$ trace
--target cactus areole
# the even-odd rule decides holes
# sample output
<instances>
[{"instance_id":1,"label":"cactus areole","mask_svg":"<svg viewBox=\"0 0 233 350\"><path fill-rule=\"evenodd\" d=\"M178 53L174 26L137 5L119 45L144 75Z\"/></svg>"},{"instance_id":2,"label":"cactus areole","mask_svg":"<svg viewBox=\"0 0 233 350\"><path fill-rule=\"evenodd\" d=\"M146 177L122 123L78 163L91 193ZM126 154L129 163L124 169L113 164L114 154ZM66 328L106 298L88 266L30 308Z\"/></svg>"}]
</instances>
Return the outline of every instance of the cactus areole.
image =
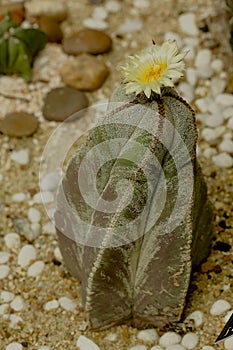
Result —
<instances>
[{"instance_id":1,"label":"cactus areole","mask_svg":"<svg viewBox=\"0 0 233 350\"><path fill-rule=\"evenodd\" d=\"M184 307L192 269L196 266L207 256L212 236L212 210L207 198L206 186L196 156L196 147L197 135L194 114L190 106L177 93L173 87L174 80L182 75L184 53L179 54L175 42L168 42L159 47L155 46L130 59L129 63L123 71L125 81L111 96L106 114L99 124L90 130L77 149L75 155L70 161L57 196L57 209L55 217L59 245L67 267L71 274L81 280L83 304L90 327L97 330L128 321L134 326L141 328L153 326L160 327L179 321Z\"/></svg>"}]
</instances>

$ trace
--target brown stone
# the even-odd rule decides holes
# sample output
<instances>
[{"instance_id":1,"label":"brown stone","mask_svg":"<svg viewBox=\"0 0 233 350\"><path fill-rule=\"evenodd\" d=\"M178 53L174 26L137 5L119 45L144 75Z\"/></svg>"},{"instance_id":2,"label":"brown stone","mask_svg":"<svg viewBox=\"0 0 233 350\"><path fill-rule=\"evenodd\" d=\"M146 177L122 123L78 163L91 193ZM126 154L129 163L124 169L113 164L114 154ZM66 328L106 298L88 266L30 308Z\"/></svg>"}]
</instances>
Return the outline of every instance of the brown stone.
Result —
<instances>
[{"instance_id":1,"label":"brown stone","mask_svg":"<svg viewBox=\"0 0 233 350\"><path fill-rule=\"evenodd\" d=\"M68 54L77 55L81 53L99 54L108 52L111 48L112 44L112 39L104 32L92 29L84 29L64 39L63 43L63 47L64 51Z\"/></svg>"},{"instance_id":2,"label":"brown stone","mask_svg":"<svg viewBox=\"0 0 233 350\"><path fill-rule=\"evenodd\" d=\"M81 54L76 58L65 65L61 70L61 75L64 83L70 86L79 90L92 91L98 89L104 82L109 72L109 71L105 63L92 56L88 54Z\"/></svg>"},{"instance_id":3,"label":"brown stone","mask_svg":"<svg viewBox=\"0 0 233 350\"><path fill-rule=\"evenodd\" d=\"M44 117L48 120L61 122L65 120L72 115L84 109L88 106L88 99L84 93L75 89L66 86L62 87L56 88L50 91L47 95L44 102L43 113Z\"/></svg>"},{"instance_id":4,"label":"brown stone","mask_svg":"<svg viewBox=\"0 0 233 350\"><path fill-rule=\"evenodd\" d=\"M7 12L9 12L12 18L16 23L21 24L25 17L24 5L23 2L16 2L18 3L13 3L5 4L0 6L0 20L3 20Z\"/></svg>"},{"instance_id":5,"label":"brown stone","mask_svg":"<svg viewBox=\"0 0 233 350\"><path fill-rule=\"evenodd\" d=\"M18 137L29 136L31 135L37 130L38 126L38 120L33 114L29 114L25 112L13 112L7 114L0 124L0 128L1 132L9 136Z\"/></svg>"},{"instance_id":6,"label":"brown stone","mask_svg":"<svg viewBox=\"0 0 233 350\"><path fill-rule=\"evenodd\" d=\"M61 43L63 35L62 31L59 24L54 18L47 16L43 16L39 18L39 28L44 32L45 32L50 42L54 42Z\"/></svg>"}]
</instances>

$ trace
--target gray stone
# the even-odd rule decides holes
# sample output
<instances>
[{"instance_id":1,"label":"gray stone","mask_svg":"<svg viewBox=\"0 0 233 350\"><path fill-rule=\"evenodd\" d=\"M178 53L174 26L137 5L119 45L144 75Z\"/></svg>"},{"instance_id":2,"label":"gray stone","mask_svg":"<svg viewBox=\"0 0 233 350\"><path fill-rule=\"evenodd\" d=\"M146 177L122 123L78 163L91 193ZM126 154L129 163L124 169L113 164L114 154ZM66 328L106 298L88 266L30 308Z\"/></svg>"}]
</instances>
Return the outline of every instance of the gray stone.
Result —
<instances>
[{"instance_id":1,"label":"gray stone","mask_svg":"<svg viewBox=\"0 0 233 350\"><path fill-rule=\"evenodd\" d=\"M84 109L88 106L88 100L86 96L83 92L77 90L70 87L64 86L66 87L59 87L52 90L48 93L46 97L44 102L43 113L44 117L48 120L52 120L61 122L65 120L74 114Z\"/></svg>"}]
</instances>

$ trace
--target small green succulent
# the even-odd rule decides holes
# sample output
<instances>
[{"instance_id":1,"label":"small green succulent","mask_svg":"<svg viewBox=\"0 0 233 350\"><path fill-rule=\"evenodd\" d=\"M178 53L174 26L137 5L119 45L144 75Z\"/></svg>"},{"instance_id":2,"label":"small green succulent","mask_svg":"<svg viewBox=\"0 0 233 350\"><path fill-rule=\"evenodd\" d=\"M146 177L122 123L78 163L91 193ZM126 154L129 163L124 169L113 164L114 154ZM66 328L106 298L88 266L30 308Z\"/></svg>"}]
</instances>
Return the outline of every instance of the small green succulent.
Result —
<instances>
[{"instance_id":1,"label":"small green succulent","mask_svg":"<svg viewBox=\"0 0 233 350\"><path fill-rule=\"evenodd\" d=\"M31 69L34 59L39 51L43 49L47 42L47 37L45 33L38 29L32 28L25 29L21 27L17 23L13 21L9 13L8 13L3 21L0 22L0 74L10 74L17 73L27 81L30 81L32 73Z\"/></svg>"}]
</instances>

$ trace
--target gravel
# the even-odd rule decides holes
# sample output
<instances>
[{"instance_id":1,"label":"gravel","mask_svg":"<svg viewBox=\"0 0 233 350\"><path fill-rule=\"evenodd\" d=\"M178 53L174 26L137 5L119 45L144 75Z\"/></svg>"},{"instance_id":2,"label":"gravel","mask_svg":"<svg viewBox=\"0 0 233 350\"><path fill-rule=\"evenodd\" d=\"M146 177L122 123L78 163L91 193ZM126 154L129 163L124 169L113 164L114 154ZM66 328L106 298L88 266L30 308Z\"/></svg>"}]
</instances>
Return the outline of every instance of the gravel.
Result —
<instances>
[{"instance_id":1,"label":"gravel","mask_svg":"<svg viewBox=\"0 0 233 350\"><path fill-rule=\"evenodd\" d=\"M80 350L100 350L100 348L91 340L85 336L82 335L78 338L77 343L77 348L78 346Z\"/></svg>"},{"instance_id":2,"label":"gravel","mask_svg":"<svg viewBox=\"0 0 233 350\"><path fill-rule=\"evenodd\" d=\"M165 348L170 345L177 344L181 342L181 336L178 334L174 332L167 332L161 336L159 340L159 344L160 346Z\"/></svg>"},{"instance_id":3,"label":"gravel","mask_svg":"<svg viewBox=\"0 0 233 350\"><path fill-rule=\"evenodd\" d=\"M12 232L7 234L4 237L5 244L8 249L14 249L19 247L20 245L20 238L19 234Z\"/></svg>"},{"instance_id":4,"label":"gravel","mask_svg":"<svg viewBox=\"0 0 233 350\"><path fill-rule=\"evenodd\" d=\"M6 350L22 350L23 348L23 347L20 343L16 342L13 342L8 345L7 346L5 349Z\"/></svg>"},{"instance_id":5,"label":"gravel","mask_svg":"<svg viewBox=\"0 0 233 350\"><path fill-rule=\"evenodd\" d=\"M232 350L233 348L233 337L231 337L227 339L224 341L224 348L227 350Z\"/></svg>"},{"instance_id":6,"label":"gravel","mask_svg":"<svg viewBox=\"0 0 233 350\"><path fill-rule=\"evenodd\" d=\"M224 313L229 310L230 310L231 306L229 302L225 300L221 299L214 302L215 303L211 306L210 313L210 314L214 316L223 314Z\"/></svg>"},{"instance_id":7,"label":"gravel","mask_svg":"<svg viewBox=\"0 0 233 350\"><path fill-rule=\"evenodd\" d=\"M7 291L1 291L0 296L0 302L3 303L7 303L13 300L15 296L15 294L11 292Z\"/></svg>"},{"instance_id":8,"label":"gravel","mask_svg":"<svg viewBox=\"0 0 233 350\"><path fill-rule=\"evenodd\" d=\"M45 266L45 263L42 261L38 261L34 262L31 266L30 265L27 271L28 278L29 277L35 277L41 274L42 273Z\"/></svg>"},{"instance_id":9,"label":"gravel","mask_svg":"<svg viewBox=\"0 0 233 350\"><path fill-rule=\"evenodd\" d=\"M195 348L197 345L199 341L199 336L197 334L193 333L188 333L184 335L182 339L181 343L184 347L185 348L191 350L191 349L195 349Z\"/></svg>"},{"instance_id":10,"label":"gravel","mask_svg":"<svg viewBox=\"0 0 233 350\"><path fill-rule=\"evenodd\" d=\"M155 329L148 329L140 331L137 335L137 339L141 340L145 342L151 343L159 341L158 340L158 335Z\"/></svg>"},{"instance_id":11,"label":"gravel","mask_svg":"<svg viewBox=\"0 0 233 350\"><path fill-rule=\"evenodd\" d=\"M27 165L29 161L29 150L27 149L23 149L18 151L13 151L11 154L11 159L21 165Z\"/></svg>"},{"instance_id":12,"label":"gravel","mask_svg":"<svg viewBox=\"0 0 233 350\"><path fill-rule=\"evenodd\" d=\"M194 13L185 13L181 15L180 15L178 19L181 29L185 34L190 35L196 36L198 33L198 29L196 23L196 17Z\"/></svg>"},{"instance_id":13,"label":"gravel","mask_svg":"<svg viewBox=\"0 0 233 350\"><path fill-rule=\"evenodd\" d=\"M196 328L201 326L204 322L204 314L203 312L199 310L196 310L194 311L187 316L186 320L192 319L193 321L194 319L194 324Z\"/></svg>"},{"instance_id":14,"label":"gravel","mask_svg":"<svg viewBox=\"0 0 233 350\"><path fill-rule=\"evenodd\" d=\"M36 259L36 250L33 245L26 245L22 247L18 255L18 265L22 266L20 267L25 267L29 265L32 261Z\"/></svg>"},{"instance_id":15,"label":"gravel","mask_svg":"<svg viewBox=\"0 0 233 350\"><path fill-rule=\"evenodd\" d=\"M55 309L57 309L59 306L59 304L57 300L50 300L52 301L47 301L49 302L45 303L44 308L44 310L49 311Z\"/></svg>"},{"instance_id":16,"label":"gravel","mask_svg":"<svg viewBox=\"0 0 233 350\"><path fill-rule=\"evenodd\" d=\"M75 310L77 306L76 302L67 297L60 297L58 301L60 305L64 310L69 311L73 311Z\"/></svg>"},{"instance_id":17,"label":"gravel","mask_svg":"<svg viewBox=\"0 0 233 350\"><path fill-rule=\"evenodd\" d=\"M10 304L11 308L15 311L22 311L25 307L25 303L22 297L20 296L16 296Z\"/></svg>"},{"instance_id":18,"label":"gravel","mask_svg":"<svg viewBox=\"0 0 233 350\"><path fill-rule=\"evenodd\" d=\"M10 271L10 267L7 265L0 265L0 280L1 280L7 277Z\"/></svg>"}]
</instances>

